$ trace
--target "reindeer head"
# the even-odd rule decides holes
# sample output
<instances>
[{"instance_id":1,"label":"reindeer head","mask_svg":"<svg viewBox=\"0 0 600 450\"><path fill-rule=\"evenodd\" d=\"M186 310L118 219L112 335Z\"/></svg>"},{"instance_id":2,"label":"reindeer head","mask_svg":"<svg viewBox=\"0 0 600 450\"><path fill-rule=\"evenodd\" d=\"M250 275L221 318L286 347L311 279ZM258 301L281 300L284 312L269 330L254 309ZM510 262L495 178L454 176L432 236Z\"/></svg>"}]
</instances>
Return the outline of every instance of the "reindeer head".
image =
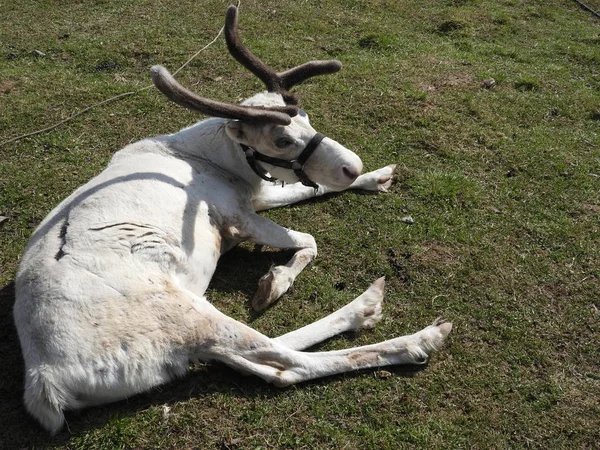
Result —
<instances>
[{"instance_id":1,"label":"reindeer head","mask_svg":"<svg viewBox=\"0 0 600 450\"><path fill-rule=\"evenodd\" d=\"M240 145L255 173L265 180L274 181L279 180L291 183L300 181L304 184L316 188L319 183L336 190L345 189L358 177L362 169L362 162L358 156L335 141L316 132L310 124L307 114L297 107L298 97L289 90L294 86L313 76L328 74L339 71L342 64L338 61L312 61L282 72L277 72L256 57L240 40L238 34L238 15L236 6L229 6L226 16L225 33L228 48L231 55L265 84L267 92L255 95L239 105L220 102L201 97L180 85L163 66L154 66L151 70L152 79L157 88L177 104L210 116L232 119L226 126L227 135Z\"/></svg>"}]
</instances>

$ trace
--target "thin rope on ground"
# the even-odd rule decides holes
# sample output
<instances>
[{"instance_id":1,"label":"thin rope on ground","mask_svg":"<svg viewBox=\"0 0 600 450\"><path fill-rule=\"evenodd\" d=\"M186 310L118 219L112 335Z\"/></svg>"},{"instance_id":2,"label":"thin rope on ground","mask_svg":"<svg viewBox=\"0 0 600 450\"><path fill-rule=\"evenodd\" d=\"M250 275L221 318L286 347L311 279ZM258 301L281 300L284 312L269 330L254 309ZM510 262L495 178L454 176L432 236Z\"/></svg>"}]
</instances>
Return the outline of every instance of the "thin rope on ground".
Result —
<instances>
[{"instance_id":1,"label":"thin rope on ground","mask_svg":"<svg viewBox=\"0 0 600 450\"><path fill-rule=\"evenodd\" d=\"M94 108L121 98L135 94L139 92L144 89L139 89L141 90L123 93L98 103L88 107L70 116L55 124L40 130L24 134L10 139L1 143L0 142L0 147L10 143L24 138L29 137L46 132L50 131L71 120L77 117Z\"/></svg>"},{"instance_id":2,"label":"thin rope on ground","mask_svg":"<svg viewBox=\"0 0 600 450\"><path fill-rule=\"evenodd\" d=\"M191 57L180 67L173 73L173 77L174 76L180 71L184 68L194 59L202 52L215 43L224 31L224 27L223 25L218 33L214 39L204 47L199 50ZM238 9L239 7L239 1L238 3ZM152 87L153 85L149 86Z\"/></svg>"},{"instance_id":3,"label":"thin rope on ground","mask_svg":"<svg viewBox=\"0 0 600 450\"><path fill-rule=\"evenodd\" d=\"M137 90L123 93L110 98L90 106L62 120L55 124L39 130L23 134L12 138L0 143L0 147L13 142L29 137L44 133L52 130L93 109L99 106L136 94L155 86L151 84ZM183 69L200 54L216 42L224 31L224 25L214 39L198 51L173 73L174 76ZM241 1L239 0L237 7L239 8Z\"/></svg>"},{"instance_id":4,"label":"thin rope on ground","mask_svg":"<svg viewBox=\"0 0 600 450\"><path fill-rule=\"evenodd\" d=\"M573 0L577 3L584 9L591 13L597 17L600 18L600 13L599 13L585 4L579 0Z\"/></svg>"}]
</instances>

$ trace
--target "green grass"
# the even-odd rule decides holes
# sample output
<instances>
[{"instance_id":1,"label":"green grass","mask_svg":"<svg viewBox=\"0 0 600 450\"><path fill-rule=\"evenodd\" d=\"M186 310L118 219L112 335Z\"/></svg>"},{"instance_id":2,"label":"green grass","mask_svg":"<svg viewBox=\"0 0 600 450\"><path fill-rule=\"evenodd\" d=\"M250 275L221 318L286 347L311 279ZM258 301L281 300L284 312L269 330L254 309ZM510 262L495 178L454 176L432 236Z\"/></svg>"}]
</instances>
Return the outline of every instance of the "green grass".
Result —
<instances>
[{"instance_id":1,"label":"green grass","mask_svg":"<svg viewBox=\"0 0 600 450\"><path fill-rule=\"evenodd\" d=\"M334 377L279 390L215 364L195 368L188 377L130 400L68 415L69 428L51 439L28 417L21 403L22 361L12 320L13 284L20 256L36 224L68 193L102 170L112 153L133 140L181 129L199 117L173 105L153 89L94 110L53 131L0 147L0 214L9 218L0 225L0 305L2 309L0 389L0 448L118 449L255 448L598 448L600 444L600 272L599 242L600 232L600 22L571 1L482 1L309 0L293 2L243 1L240 19L242 38L265 60L281 70L311 59L339 58L345 65L339 74L312 80L297 88L315 127L360 154L368 170L397 162L399 170L391 194L369 195L353 192L265 213L281 225L314 234L320 255L279 303L258 318L251 314L247 303L261 274L288 255L281 252L254 253L249 245L225 255L210 288L210 297L221 310L272 336L304 325L345 304L381 275L387 275L386 317L376 329L334 339L318 347L325 350L370 343L418 330L441 314L456 324L447 346L421 372L400 368ZM0 35L0 141L50 125L96 102L149 84L149 66L159 63L175 70L219 31L228 2L76 1L0 2L3 17ZM220 39L179 74L179 80L206 96L226 101L240 101L263 87L233 61ZM481 87L488 77L497 80L493 89ZM416 221L411 226L400 219L409 214Z\"/></svg>"}]
</instances>

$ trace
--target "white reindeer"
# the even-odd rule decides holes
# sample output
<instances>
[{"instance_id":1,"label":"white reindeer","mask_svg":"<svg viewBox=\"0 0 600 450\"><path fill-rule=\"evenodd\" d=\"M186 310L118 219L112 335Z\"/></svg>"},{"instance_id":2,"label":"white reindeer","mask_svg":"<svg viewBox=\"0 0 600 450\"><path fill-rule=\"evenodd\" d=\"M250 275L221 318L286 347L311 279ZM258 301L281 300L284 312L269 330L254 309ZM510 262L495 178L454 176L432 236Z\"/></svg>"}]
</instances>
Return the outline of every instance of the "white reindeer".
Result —
<instances>
[{"instance_id":1,"label":"white reindeer","mask_svg":"<svg viewBox=\"0 0 600 450\"><path fill-rule=\"evenodd\" d=\"M342 66L338 61L310 62L279 74L263 63L240 42L237 33L237 9L231 5L226 14L226 38L231 54L265 83L268 90L237 106L202 98L180 86L162 66L152 67L153 83L174 102L214 117L176 133L133 143L115 154L105 170L57 206L35 231L24 253L16 281L15 319L25 362L25 404L28 411L51 433L56 433L64 423L64 411L120 400L186 374L190 360L218 360L245 374L254 374L278 387L358 369L405 363L424 363L430 352L439 348L451 329L451 324L440 320L417 333L366 346L327 352L305 352L301 351L341 332L374 326L380 319L384 279L376 280L362 295L330 316L273 340L216 310L204 296L220 255L242 241L297 251L286 265L273 268L260 281L252 306L260 311L287 291L300 271L318 254L313 236L284 228L259 215L255 211L291 204L317 195L351 188L385 192L391 183L394 165L359 176L363 166L359 157L335 141L316 133L288 89L310 77L335 72ZM274 186L273 178L289 184Z\"/></svg>"}]
</instances>

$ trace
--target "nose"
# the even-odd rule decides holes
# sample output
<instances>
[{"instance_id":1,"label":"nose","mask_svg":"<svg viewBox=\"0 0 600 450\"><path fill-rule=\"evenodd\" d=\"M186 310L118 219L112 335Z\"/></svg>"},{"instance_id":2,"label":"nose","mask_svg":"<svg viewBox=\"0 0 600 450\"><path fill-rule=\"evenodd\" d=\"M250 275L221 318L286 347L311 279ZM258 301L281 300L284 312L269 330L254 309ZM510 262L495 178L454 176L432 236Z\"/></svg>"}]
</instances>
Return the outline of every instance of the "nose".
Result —
<instances>
[{"instance_id":1,"label":"nose","mask_svg":"<svg viewBox=\"0 0 600 450\"><path fill-rule=\"evenodd\" d=\"M360 170L358 170L358 168L350 166L345 165L342 167L342 171L345 177L352 181L356 180L360 174Z\"/></svg>"}]
</instances>

